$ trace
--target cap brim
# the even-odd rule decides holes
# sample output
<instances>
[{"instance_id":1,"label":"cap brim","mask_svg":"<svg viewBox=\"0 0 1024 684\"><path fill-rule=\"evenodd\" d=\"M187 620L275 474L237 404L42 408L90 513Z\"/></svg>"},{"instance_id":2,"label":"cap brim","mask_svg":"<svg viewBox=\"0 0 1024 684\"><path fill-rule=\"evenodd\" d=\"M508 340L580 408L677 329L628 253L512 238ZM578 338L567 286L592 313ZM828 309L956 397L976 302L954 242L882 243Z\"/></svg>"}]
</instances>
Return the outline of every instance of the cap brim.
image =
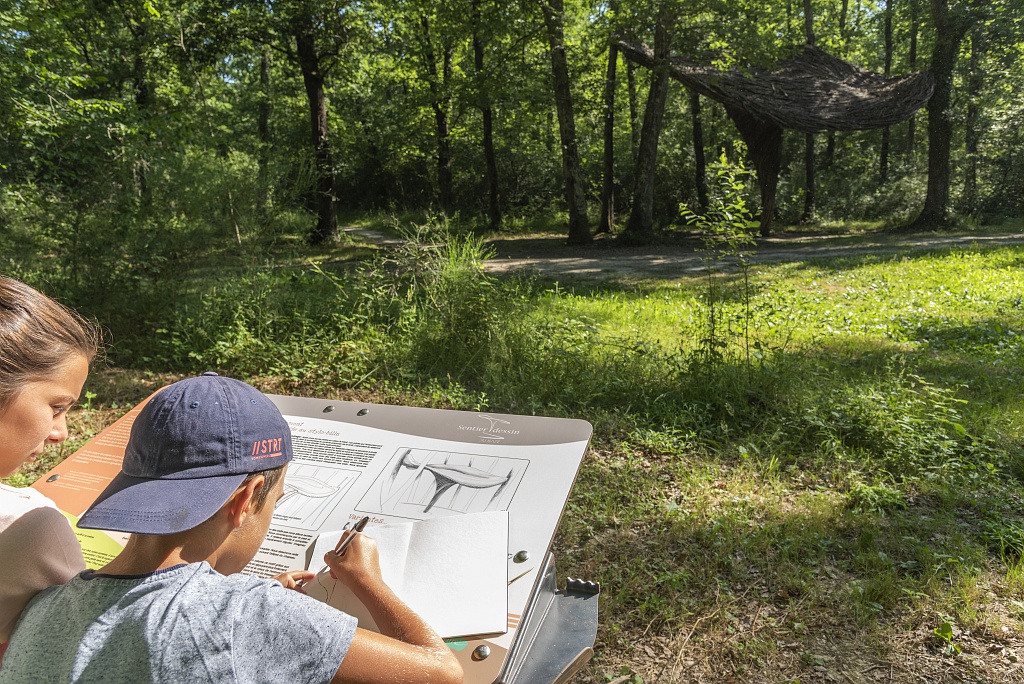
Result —
<instances>
[{"instance_id":1,"label":"cap brim","mask_svg":"<svg viewBox=\"0 0 1024 684\"><path fill-rule=\"evenodd\" d=\"M78 527L141 534L173 534L191 529L206 521L223 506L246 477L246 473L191 479L153 479L128 476L122 472L117 475L78 521Z\"/></svg>"}]
</instances>

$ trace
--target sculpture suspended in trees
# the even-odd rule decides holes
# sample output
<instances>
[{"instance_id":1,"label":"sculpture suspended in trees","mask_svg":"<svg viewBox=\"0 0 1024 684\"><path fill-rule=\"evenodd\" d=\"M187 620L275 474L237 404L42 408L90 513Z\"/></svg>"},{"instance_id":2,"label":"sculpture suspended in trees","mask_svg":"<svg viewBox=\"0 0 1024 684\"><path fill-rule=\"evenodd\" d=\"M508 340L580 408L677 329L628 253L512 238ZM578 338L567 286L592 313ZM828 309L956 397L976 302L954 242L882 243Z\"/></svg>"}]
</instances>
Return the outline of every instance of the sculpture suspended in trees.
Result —
<instances>
[{"instance_id":1,"label":"sculpture suspended in trees","mask_svg":"<svg viewBox=\"0 0 1024 684\"><path fill-rule=\"evenodd\" d=\"M770 234L780 168L783 130L790 129L806 133L884 128L904 121L927 103L934 89L934 80L928 72L894 77L866 71L810 45L795 48L795 55L778 62L773 71L750 70L746 73L736 70L724 71L711 67L695 65L680 57L670 57L664 62L671 76L688 88L721 103L743 137L756 172L761 194L760 232L763 237ZM653 70L661 64L647 45L634 45L621 40L614 43L626 58Z\"/></svg>"}]
</instances>

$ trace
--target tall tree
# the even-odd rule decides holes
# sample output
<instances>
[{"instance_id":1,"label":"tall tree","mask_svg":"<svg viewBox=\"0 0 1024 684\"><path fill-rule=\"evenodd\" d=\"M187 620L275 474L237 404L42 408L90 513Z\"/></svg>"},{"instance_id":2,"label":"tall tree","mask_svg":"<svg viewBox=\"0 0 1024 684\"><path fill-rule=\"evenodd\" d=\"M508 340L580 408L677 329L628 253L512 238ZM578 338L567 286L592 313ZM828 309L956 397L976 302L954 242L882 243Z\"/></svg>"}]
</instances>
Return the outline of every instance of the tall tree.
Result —
<instances>
[{"instance_id":1,"label":"tall tree","mask_svg":"<svg viewBox=\"0 0 1024 684\"><path fill-rule=\"evenodd\" d=\"M659 140L664 122L664 113L669 87L668 59L670 50L667 24L669 20L668 10L663 2L659 7L655 33L655 58L658 62L653 72L645 110L639 150L637 157L630 216L621 238L628 243L638 244L649 242L653 237L653 209L655 173Z\"/></svg>"},{"instance_id":2,"label":"tall tree","mask_svg":"<svg viewBox=\"0 0 1024 684\"><path fill-rule=\"evenodd\" d=\"M260 90L258 102L257 123L257 133L259 142L258 161L259 184L264 194L262 207L266 208L269 202L268 177L269 156L271 143L270 134L270 112L271 108L270 75L270 54L268 48L263 47L260 54Z\"/></svg>"},{"instance_id":3,"label":"tall tree","mask_svg":"<svg viewBox=\"0 0 1024 684\"><path fill-rule=\"evenodd\" d=\"M630 120L629 123L631 150L631 159L635 162L639 147L640 137L639 102L636 75L636 66L630 61L626 61L627 81L627 90Z\"/></svg>"},{"instance_id":4,"label":"tall tree","mask_svg":"<svg viewBox=\"0 0 1024 684\"><path fill-rule=\"evenodd\" d=\"M801 221L805 223L813 221L816 209L815 154L815 135L811 133L805 133L805 153L804 157L805 175L805 201ZM816 41L811 0L803 0L803 5L805 40L808 45L815 45Z\"/></svg>"},{"instance_id":5,"label":"tall tree","mask_svg":"<svg viewBox=\"0 0 1024 684\"><path fill-rule=\"evenodd\" d=\"M893 57L893 17L892 0L885 0L885 6L883 14L884 30L884 73L887 77L891 73ZM882 131L882 136L879 160L879 186L885 185L888 181L890 142L890 127L886 126Z\"/></svg>"},{"instance_id":6,"label":"tall tree","mask_svg":"<svg viewBox=\"0 0 1024 684\"><path fill-rule=\"evenodd\" d=\"M587 214L586 199L576 133L564 29L564 0L538 0L543 17L549 46L555 102L560 137L565 198L569 212L568 244L585 244L592 241Z\"/></svg>"},{"instance_id":7,"label":"tall tree","mask_svg":"<svg viewBox=\"0 0 1024 684\"><path fill-rule=\"evenodd\" d=\"M982 133L981 118L981 100L984 78L981 63L983 52L984 30L980 24L975 24L971 31L971 45L967 89L967 113L965 125L965 157L963 203L965 213L972 216L977 215L978 209L978 152Z\"/></svg>"},{"instance_id":8,"label":"tall tree","mask_svg":"<svg viewBox=\"0 0 1024 684\"><path fill-rule=\"evenodd\" d=\"M148 178L150 162L146 157L146 148L151 137L149 122L153 100L153 85L151 81L148 46L152 39L150 23L154 16L160 16L151 3L131 3L121 9L124 22L131 38L132 63L131 74L131 86L135 108L135 112L139 119L144 134L141 138L142 142L142 153L135 163L133 169L133 179L139 196L143 203L148 205L152 197Z\"/></svg>"},{"instance_id":9,"label":"tall tree","mask_svg":"<svg viewBox=\"0 0 1024 684\"><path fill-rule=\"evenodd\" d=\"M909 0L910 10L910 16L908 58L908 67L911 72L915 72L917 65L919 8L918 4L919 0ZM906 153L907 157L913 157L915 149L916 125L916 114L908 119Z\"/></svg>"},{"instance_id":10,"label":"tall tree","mask_svg":"<svg viewBox=\"0 0 1024 684\"><path fill-rule=\"evenodd\" d=\"M485 178L488 189L488 206L489 230L494 231L500 230L502 222L500 191L493 135L493 116L490 93L490 80L484 66L484 43L482 33L482 20L480 6L481 0L471 0L471 8L473 19L473 36L474 64L477 81L477 104L482 116L482 145L485 161Z\"/></svg>"},{"instance_id":11,"label":"tall tree","mask_svg":"<svg viewBox=\"0 0 1024 684\"><path fill-rule=\"evenodd\" d=\"M909 227L913 229L932 229L949 224L950 162L953 129L951 112L953 84L953 74L962 41L974 22L971 10L961 5L950 6L950 0L931 0L931 14L935 29L935 40L932 53L930 70L935 80L934 92L927 106L929 135L927 192L923 211Z\"/></svg>"},{"instance_id":12,"label":"tall tree","mask_svg":"<svg viewBox=\"0 0 1024 684\"><path fill-rule=\"evenodd\" d=\"M691 90L689 93L695 166L696 188L698 196L698 205L701 212L707 211L708 203L708 189L706 173L706 161L704 145L703 125L701 118L701 106L699 93Z\"/></svg>"},{"instance_id":13,"label":"tall tree","mask_svg":"<svg viewBox=\"0 0 1024 684\"><path fill-rule=\"evenodd\" d=\"M440 37L441 66L439 71L430 20L425 12L419 18L421 32L417 36L421 48L420 54L423 61L431 96L431 106L434 116L437 152L436 158L440 204L445 213L451 213L453 204L452 165L449 112L451 105L451 85L453 70L454 47L450 33Z\"/></svg>"},{"instance_id":14,"label":"tall tree","mask_svg":"<svg viewBox=\"0 0 1024 684\"><path fill-rule=\"evenodd\" d=\"M609 41L603 101L604 105L603 128L603 184L600 202L600 216L596 233L611 233L614 227L615 211L614 180L614 122L616 79L616 70L618 59L618 50L614 41ZM617 4L612 4L611 8L614 16Z\"/></svg>"},{"instance_id":15,"label":"tall tree","mask_svg":"<svg viewBox=\"0 0 1024 684\"><path fill-rule=\"evenodd\" d=\"M838 56L842 57L844 55L847 41L847 18L849 6L849 0L842 0L838 20L838 29L839 47ZM825 169L831 169L835 159L836 141L836 131L828 131L826 138L826 147L824 155L823 165Z\"/></svg>"},{"instance_id":16,"label":"tall tree","mask_svg":"<svg viewBox=\"0 0 1024 684\"><path fill-rule=\"evenodd\" d=\"M337 241L339 235L336 208L337 195L333 151L330 143L326 87L328 77L349 42L354 12L344 0L265 0L257 3L242 3L240 11L231 15L237 26L237 31L255 44L263 45L284 54L300 71L308 114L309 140L313 163L315 189L310 204L317 220L309 234L309 243L317 245Z\"/></svg>"},{"instance_id":17,"label":"tall tree","mask_svg":"<svg viewBox=\"0 0 1024 684\"><path fill-rule=\"evenodd\" d=\"M325 70L321 63L321 56L317 46L316 33L312 17L302 12L296 19L293 28L296 49L294 54L302 75L308 105L312 147L316 172L316 188L315 201L317 221L310 235L310 242L316 246L338 240L337 214L335 205L336 195L333 159L328 137L329 128L328 123L327 101L325 91Z\"/></svg>"}]
</instances>

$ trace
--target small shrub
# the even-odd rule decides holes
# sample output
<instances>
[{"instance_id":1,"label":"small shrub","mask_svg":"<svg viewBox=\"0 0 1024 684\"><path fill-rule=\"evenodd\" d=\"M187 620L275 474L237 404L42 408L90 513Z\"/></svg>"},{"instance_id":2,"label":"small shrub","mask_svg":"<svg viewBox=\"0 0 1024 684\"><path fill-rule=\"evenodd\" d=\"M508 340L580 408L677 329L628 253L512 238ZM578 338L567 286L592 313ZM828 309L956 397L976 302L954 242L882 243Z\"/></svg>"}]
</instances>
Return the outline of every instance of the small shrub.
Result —
<instances>
[{"instance_id":1,"label":"small shrub","mask_svg":"<svg viewBox=\"0 0 1024 684\"><path fill-rule=\"evenodd\" d=\"M744 178L751 174L743 167L732 164L723 152L719 161L711 167L714 177L708 209L702 214L697 214L685 203L680 206L680 212L685 222L699 230L705 249L706 288L705 293L706 317L704 333L699 345L700 357L704 363L719 364L729 341L721 330L723 313L720 275L723 260L731 259L736 261L742 273L744 313L742 318L743 342L748 366L750 346L750 287L748 254L745 249L754 245L755 241L751 232L752 216L744 197Z\"/></svg>"}]
</instances>

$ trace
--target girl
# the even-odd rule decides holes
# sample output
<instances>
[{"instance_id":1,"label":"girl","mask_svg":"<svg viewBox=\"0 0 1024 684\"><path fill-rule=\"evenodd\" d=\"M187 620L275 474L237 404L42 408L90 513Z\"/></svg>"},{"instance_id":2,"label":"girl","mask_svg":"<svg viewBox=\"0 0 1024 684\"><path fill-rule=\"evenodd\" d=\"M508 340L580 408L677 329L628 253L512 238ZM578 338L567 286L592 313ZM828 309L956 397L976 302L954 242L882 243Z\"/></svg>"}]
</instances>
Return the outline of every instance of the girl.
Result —
<instances>
[{"instance_id":1,"label":"girl","mask_svg":"<svg viewBox=\"0 0 1024 684\"><path fill-rule=\"evenodd\" d=\"M98 352L99 334L95 326L67 308L19 281L0 275L0 478L12 477L23 463L35 460L49 444L58 444L67 438L66 412L78 400L91 362ZM0 659L23 607L38 591L54 584L62 584L85 568L80 546L67 520L49 499L31 488L16 488L0 483Z\"/></svg>"}]
</instances>

